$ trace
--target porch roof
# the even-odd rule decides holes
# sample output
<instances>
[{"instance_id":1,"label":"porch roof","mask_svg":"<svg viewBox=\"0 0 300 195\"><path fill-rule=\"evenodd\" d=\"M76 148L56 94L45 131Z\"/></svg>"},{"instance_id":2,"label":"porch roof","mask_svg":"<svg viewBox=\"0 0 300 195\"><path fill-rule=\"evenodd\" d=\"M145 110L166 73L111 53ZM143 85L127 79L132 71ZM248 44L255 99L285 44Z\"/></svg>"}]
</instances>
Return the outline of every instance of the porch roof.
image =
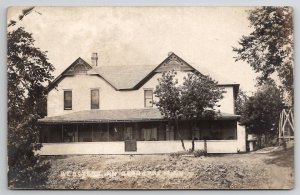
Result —
<instances>
[{"instance_id":1,"label":"porch roof","mask_svg":"<svg viewBox=\"0 0 300 195\"><path fill-rule=\"evenodd\" d=\"M48 117L43 118L38 120L39 123L45 124L68 123L95 123L118 122L132 122L155 121L161 121L166 120L161 114L159 110L155 108L149 108L147 109L131 109L109 110L87 110L75 112L63 115ZM230 114L226 113L221 113L220 119L227 120L231 119L231 120L239 118L239 115Z\"/></svg>"}]
</instances>

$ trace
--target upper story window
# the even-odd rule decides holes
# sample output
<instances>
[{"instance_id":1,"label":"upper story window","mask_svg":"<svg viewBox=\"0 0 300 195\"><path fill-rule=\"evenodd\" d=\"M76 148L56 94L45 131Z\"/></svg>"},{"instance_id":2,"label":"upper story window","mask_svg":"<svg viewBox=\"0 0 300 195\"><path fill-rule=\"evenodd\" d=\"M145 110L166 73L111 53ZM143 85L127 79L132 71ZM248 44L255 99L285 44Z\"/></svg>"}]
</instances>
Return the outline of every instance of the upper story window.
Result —
<instances>
[{"instance_id":1,"label":"upper story window","mask_svg":"<svg viewBox=\"0 0 300 195\"><path fill-rule=\"evenodd\" d=\"M99 89L92 89L91 92L91 109L99 109Z\"/></svg>"},{"instance_id":2,"label":"upper story window","mask_svg":"<svg viewBox=\"0 0 300 195\"><path fill-rule=\"evenodd\" d=\"M65 90L64 93L64 110L72 110L72 91L70 90Z\"/></svg>"},{"instance_id":3,"label":"upper story window","mask_svg":"<svg viewBox=\"0 0 300 195\"><path fill-rule=\"evenodd\" d=\"M144 106L147 107L153 107L153 90L151 89L146 89L148 90L144 90Z\"/></svg>"}]
</instances>

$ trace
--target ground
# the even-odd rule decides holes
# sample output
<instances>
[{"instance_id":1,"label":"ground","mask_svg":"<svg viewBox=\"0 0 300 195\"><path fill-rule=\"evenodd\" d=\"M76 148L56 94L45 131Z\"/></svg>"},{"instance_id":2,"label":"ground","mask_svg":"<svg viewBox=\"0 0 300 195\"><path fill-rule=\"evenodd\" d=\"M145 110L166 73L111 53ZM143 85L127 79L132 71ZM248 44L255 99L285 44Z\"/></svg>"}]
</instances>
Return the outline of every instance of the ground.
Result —
<instances>
[{"instance_id":1,"label":"ground","mask_svg":"<svg viewBox=\"0 0 300 195\"><path fill-rule=\"evenodd\" d=\"M281 148L270 148L250 153L238 154L216 154L203 157L195 157L191 155L104 155L81 155L65 156L47 157L46 159L50 161L52 166L48 182L46 186L53 189L289 189L293 188L294 182L294 147L285 150Z\"/></svg>"}]
</instances>

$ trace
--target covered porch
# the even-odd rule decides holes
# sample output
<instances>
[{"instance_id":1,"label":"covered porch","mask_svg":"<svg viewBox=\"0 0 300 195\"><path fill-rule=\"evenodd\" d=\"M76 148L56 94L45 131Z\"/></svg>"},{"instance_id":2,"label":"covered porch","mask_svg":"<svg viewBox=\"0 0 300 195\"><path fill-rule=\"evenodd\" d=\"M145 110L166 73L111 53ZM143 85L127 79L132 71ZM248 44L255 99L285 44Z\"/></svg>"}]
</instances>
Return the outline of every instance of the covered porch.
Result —
<instances>
[{"instance_id":1,"label":"covered porch","mask_svg":"<svg viewBox=\"0 0 300 195\"><path fill-rule=\"evenodd\" d=\"M99 111L94 113L93 117L89 116L80 112L57 117L51 117L39 120L42 127L40 134L40 141L44 146L40 154L47 155L80 154L124 154L131 153L142 154L165 153L177 152L182 150L180 140L183 139L187 149L191 148L192 139L196 140L195 143L195 149L204 149L204 140L207 140L207 146L208 152L215 153L235 153L238 151L243 151L243 147L237 146L245 140L245 132L243 127L238 125L236 115L223 115L223 117L217 120L206 120L198 121L192 125L191 121L183 120L179 121L179 129L176 131L173 124L162 118L158 110L154 109L142 109L146 111L139 110L137 115L133 117L131 109L124 114L124 110L107 113ZM96 120L95 115L101 118ZM72 119L73 117L78 119Z\"/></svg>"},{"instance_id":2,"label":"covered porch","mask_svg":"<svg viewBox=\"0 0 300 195\"><path fill-rule=\"evenodd\" d=\"M165 121L135 121L113 122L113 121L102 123L73 123L51 124L43 124L40 134L40 143L60 143L83 142L112 142L129 140L144 141L157 141L180 140L182 139L187 140L237 140L237 122L234 120L219 120L215 121L198 121L193 127L190 121L179 121L179 128L177 132L174 127L175 126Z\"/></svg>"}]
</instances>

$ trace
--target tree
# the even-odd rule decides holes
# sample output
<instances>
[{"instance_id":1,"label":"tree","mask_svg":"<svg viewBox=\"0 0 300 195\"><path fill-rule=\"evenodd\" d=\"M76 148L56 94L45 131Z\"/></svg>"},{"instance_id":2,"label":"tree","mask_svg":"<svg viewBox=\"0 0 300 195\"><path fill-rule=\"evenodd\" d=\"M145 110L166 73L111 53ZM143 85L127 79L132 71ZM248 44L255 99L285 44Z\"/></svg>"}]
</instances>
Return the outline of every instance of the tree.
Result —
<instances>
[{"instance_id":1,"label":"tree","mask_svg":"<svg viewBox=\"0 0 300 195\"><path fill-rule=\"evenodd\" d=\"M218 107L217 102L223 98L224 88L220 87L217 82L208 76L197 73L188 73L187 77L184 77L183 84L181 88L181 94L182 114L184 118L192 121L191 126L192 132L194 132L194 127L199 120L206 119L213 119L218 116L218 112L216 112L216 107ZM192 151L194 151L194 135L192 135Z\"/></svg>"},{"instance_id":2,"label":"tree","mask_svg":"<svg viewBox=\"0 0 300 195\"><path fill-rule=\"evenodd\" d=\"M203 75L199 73L188 73L187 77L184 77L182 85L178 85L178 81L175 79L176 75L176 71L168 71L170 72L163 73L158 85L157 84L156 89L154 92L155 96L159 99L157 102L154 102L164 117L175 122L176 127L176 131L180 136L183 148L185 150L183 139L180 133L178 126L178 121L181 119L185 119L190 120L194 122L201 119L212 119L217 116L217 112L215 110L217 103L223 97L224 89L218 86L216 81L213 80L208 76ZM194 124L192 123L192 129ZM194 141L194 135L193 138Z\"/></svg>"},{"instance_id":3,"label":"tree","mask_svg":"<svg viewBox=\"0 0 300 195\"><path fill-rule=\"evenodd\" d=\"M244 105L243 112L240 120L242 124L247 126L249 132L257 134L259 138L259 140L262 135L266 135L270 137L277 135L277 131L274 131L277 129L278 125L279 118L281 111L284 107L283 100L279 89L274 82L267 81L269 82L263 84L257 92L252 96L247 99Z\"/></svg>"},{"instance_id":4,"label":"tree","mask_svg":"<svg viewBox=\"0 0 300 195\"><path fill-rule=\"evenodd\" d=\"M245 94L247 93L241 89L239 89L236 100L235 101L235 113L239 115L242 115L243 113L244 106L246 101L247 101L249 97Z\"/></svg>"},{"instance_id":5,"label":"tree","mask_svg":"<svg viewBox=\"0 0 300 195\"><path fill-rule=\"evenodd\" d=\"M18 20L21 21L22 21L24 17L33 12L40 14L38 15L42 15L41 13L35 10L35 7L28 7L30 8L23 9L21 14L18 16ZM17 21L13 20L11 20L9 21L7 26L9 27L14 26L17 24Z\"/></svg>"},{"instance_id":6,"label":"tree","mask_svg":"<svg viewBox=\"0 0 300 195\"><path fill-rule=\"evenodd\" d=\"M175 123L175 127L176 127L175 131L178 132L178 121L181 117L181 108L182 110L180 97L181 95L180 88L176 85L178 84L178 80L174 79L177 73L174 71L168 71L170 72L163 73L161 78L158 80L159 82L154 92L155 96L159 98L159 101L152 102L158 107L158 108L164 117L168 119L169 121L173 121ZM185 150L183 139L179 132L179 136L180 136L183 149Z\"/></svg>"},{"instance_id":7,"label":"tree","mask_svg":"<svg viewBox=\"0 0 300 195\"><path fill-rule=\"evenodd\" d=\"M53 77L51 74L54 69L53 65L49 63L46 54L34 45L35 41L30 33L26 32L23 27L20 27L8 33L7 37L8 41L7 66L8 84L8 156L9 174L8 172L9 185L12 187L31 188L35 186L40 185L38 181L43 181L45 170L47 167L34 152L42 148L38 141L39 129L37 125L37 118L41 117L45 112L45 95L46 89L45 85L47 85Z\"/></svg>"},{"instance_id":8,"label":"tree","mask_svg":"<svg viewBox=\"0 0 300 195\"><path fill-rule=\"evenodd\" d=\"M292 7L277 7L274 6L270 7L263 7L254 9L249 11L249 16L250 26L254 30L247 36L243 36L239 42L240 48L233 48L233 51L237 53L236 61L242 60L247 62L257 72L261 75L257 78L259 86L260 85L269 78L274 73L276 73L281 82L283 88L287 97L287 102L291 105L293 105L293 71L294 67L293 60L293 32L292 11Z\"/></svg>"},{"instance_id":9,"label":"tree","mask_svg":"<svg viewBox=\"0 0 300 195\"><path fill-rule=\"evenodd\" d=\"M38 115L30 115L24 119L22 123L17 126L13 128L10 125L8 132L8 163L9 167L8 176L8 183L9 187L18 188L38 188L42 187L47 179L48 174L50 166L47 162L41 160L39 155L34 153L42 147L42 144L37 143L39 135L39 130L36 124L39 117Z\"/></svg>"},{"instance_id":10,"label":"tree","mask_svg":"<svg viewBox=\"0 0 300 195\"><path fill-rule=\"evenodd\" d=\"M39 106L36 102L45 97L45 84L47 84L54 78L51 74L54 69L53 65L49 63L45 52L42 51L34 46L35 41L30 33L26 32L22 26L16 30L9 32L7 37L8 41L7 74L8 72L8 117L10 122L16 121L19 122L22 117L29 114L38 114Z\"/></svg>"}]
</instances>

